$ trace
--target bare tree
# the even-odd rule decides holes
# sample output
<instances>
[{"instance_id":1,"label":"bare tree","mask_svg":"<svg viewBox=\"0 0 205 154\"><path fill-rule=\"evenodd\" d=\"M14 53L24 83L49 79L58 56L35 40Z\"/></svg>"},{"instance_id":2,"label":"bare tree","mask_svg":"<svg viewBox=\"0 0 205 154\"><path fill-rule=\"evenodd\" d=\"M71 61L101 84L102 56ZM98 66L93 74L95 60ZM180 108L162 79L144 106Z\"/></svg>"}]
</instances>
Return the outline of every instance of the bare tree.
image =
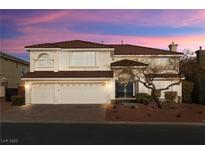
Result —
<instances>
[{"instance_id":1,"label":"bare tree","mask_svg":"<svg viewBox=\"0 0 205 154\"><path fill-rule=\"evenodd\" d=\"M194 82L196 78L200 78L205 79L205 64L201 65L198 65L196 54L194 51L187 49L185 49L183 50L184 54L180 63L180 69L181 73L185 76L186 80L193 82Z\"/></svg>"},{"instance_id":2,"label":"bare tree","mask_svg":"<svg viewBox=\"0 0 205 154\"><path fill-rule=\"evenodd\" d=\"M166 70L160 66L154 66L150 64L148 66L144 66L138 69L137 70L132 67L127 68L128 70L133 72L137 81L140 83L141 83L147 88L151 90L151 94L154 100L157 104L158 108L162 108L162 105L160 101L159 100L159 93L164 90L168 90L171 87L175 85L179 85L180 84L182 80L180 71L179 70L179 59L171 58L173 59L169 59L169 63L167 66L167 70ZM171 83L165 87L161 88L158 88L156 85L156 77L161 75L163 78L163 74L167 73L167 72L171 74L171 75L174 74L176 79L176 81L172 83Z\"/></svg>"},{"instance_id":3,"label":"bare tree","mask_svg":"<svg viewBox=\"0 0 205 154\"><path fill-rule=\"evenodd\" d=\"M182 60L185 60L192 59L196 58L196 53L192 50L188 49L184 49L183 52Z\"/></svg>"}]
</instances>

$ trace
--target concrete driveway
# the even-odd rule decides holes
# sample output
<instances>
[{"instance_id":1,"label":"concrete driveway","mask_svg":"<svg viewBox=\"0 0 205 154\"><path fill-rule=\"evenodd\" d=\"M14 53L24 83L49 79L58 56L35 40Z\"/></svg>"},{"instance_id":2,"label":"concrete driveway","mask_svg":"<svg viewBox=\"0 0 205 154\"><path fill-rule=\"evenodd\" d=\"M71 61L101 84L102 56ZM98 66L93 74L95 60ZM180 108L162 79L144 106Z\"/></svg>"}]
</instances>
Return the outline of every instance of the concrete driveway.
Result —
<instances>
[{"instance_id":1,"label":"concrete driveway","mask_svg":"<svg viewBox=\"0 0 205 154\"><path fill-rule=\"evenodd\" d=\"M63 104L53 105L33 105L29 104L22 106L11 106L10 103L6 102L1 102L1 122L82 122L90 122L99 121L97 122L105 121L105 105L70 105L72 104L67 105Z\"/></svg>"}]
</instances>

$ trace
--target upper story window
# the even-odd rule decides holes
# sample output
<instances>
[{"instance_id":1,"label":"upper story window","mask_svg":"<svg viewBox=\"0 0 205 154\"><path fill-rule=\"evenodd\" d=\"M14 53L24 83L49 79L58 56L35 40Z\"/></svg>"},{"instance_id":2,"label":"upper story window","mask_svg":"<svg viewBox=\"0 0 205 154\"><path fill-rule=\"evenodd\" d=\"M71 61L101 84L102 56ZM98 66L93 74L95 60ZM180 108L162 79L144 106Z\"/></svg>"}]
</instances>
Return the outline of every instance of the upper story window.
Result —
<instances>
[{"instance_id":1,"label":"upper story window","mask_svg":"<svg viewBox=\"0 0 205 154\"><path fill-rule=\"evenodd\" d=\"M96 53L94 52L72 52L70 55L70 66L73 67L92 67L96 66Z\"/></svg>"},{"instance_id":2,"label":"upper story window","mask_svg":"<svg viewBox=\"0 0 205 154\"><path fill-rule=\"evenodd\" d=\"M50 58L48 54L44 53L42 54L40 54L38 58L37 65L39 67L53 67L53 60L51 59Z\"/></svg>"},{"instance_id":3,"label":"upper story window","mask_svg":"<svg viewBox=\"0 0 205 154\"><path fill-rule=\"evenodd\" d=\"M169 65L169 60L170 59L166 58L158 57L160 58L155 58L151 59L151 65L153 66L166 67Z\"/></svg>"}]
</instances>

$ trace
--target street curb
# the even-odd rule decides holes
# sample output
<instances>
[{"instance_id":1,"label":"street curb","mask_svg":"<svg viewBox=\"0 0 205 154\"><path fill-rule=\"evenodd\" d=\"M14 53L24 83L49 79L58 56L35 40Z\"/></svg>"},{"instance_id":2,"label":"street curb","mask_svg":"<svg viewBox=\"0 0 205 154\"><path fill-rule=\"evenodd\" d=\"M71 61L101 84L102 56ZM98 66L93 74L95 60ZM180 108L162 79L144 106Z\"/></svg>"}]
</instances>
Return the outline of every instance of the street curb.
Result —
<instances>
[{"instance_id":1,"label":"street curb","mask_svg":"<svg viewBox=\"0 0 205 154\"><path fill-rule=\"evenodd\" d=\"M127 125L190 125L195 126L193 125L200 126L205 126L205 122L134 122L118 121L0 121L0 123L33 123L50 124L54 123L57 124L100 124L105 125L114 124L118 125L122 124Z\"/></svg>"}]
</instances>

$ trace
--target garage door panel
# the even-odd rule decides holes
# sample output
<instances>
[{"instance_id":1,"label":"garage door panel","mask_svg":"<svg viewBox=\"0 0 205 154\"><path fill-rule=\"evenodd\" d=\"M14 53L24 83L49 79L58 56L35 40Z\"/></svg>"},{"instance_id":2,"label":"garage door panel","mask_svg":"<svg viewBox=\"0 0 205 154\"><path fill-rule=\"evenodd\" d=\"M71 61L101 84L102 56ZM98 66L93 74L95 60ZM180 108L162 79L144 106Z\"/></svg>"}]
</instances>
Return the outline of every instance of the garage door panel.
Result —
<instances>
[{"instance_id":1,"label":"garage door panel","mask_svg":"<svg viewBox=\"0 0 205 154\"><path fill-rule=\"evenodd\" d=\"M106 103L107 97L106 87L105 87L104 83L57 83L59 84L53 83L34 83L36 84L32 84L31 101L32 104L102 104Z\"/></svg>"},{"instance_id":2,"label":"garage door panel","mask_svg":"<svg viewBox=\"0 0 205 154\"><path fill-rule=\"evenodd\" d=\"M31 100L32 104L53 104L54 102L54 93L55 87L54 89L54 84L34 84L32 85L32 89Z\"/></svg>"},{"instance_id":3,"label":"garage door panel","mask_svg":"<svg viewBox=\"0 0 205 154\"><path fill-rule=\"evenodd\" d=\"M62 85L61 90L61 100L60 102L64 104L102 104L106 102L106 90L104 85L99 83L97 84L89 84L83 83L85 84L72 84Z\"/></svg>"}]
</instances>

